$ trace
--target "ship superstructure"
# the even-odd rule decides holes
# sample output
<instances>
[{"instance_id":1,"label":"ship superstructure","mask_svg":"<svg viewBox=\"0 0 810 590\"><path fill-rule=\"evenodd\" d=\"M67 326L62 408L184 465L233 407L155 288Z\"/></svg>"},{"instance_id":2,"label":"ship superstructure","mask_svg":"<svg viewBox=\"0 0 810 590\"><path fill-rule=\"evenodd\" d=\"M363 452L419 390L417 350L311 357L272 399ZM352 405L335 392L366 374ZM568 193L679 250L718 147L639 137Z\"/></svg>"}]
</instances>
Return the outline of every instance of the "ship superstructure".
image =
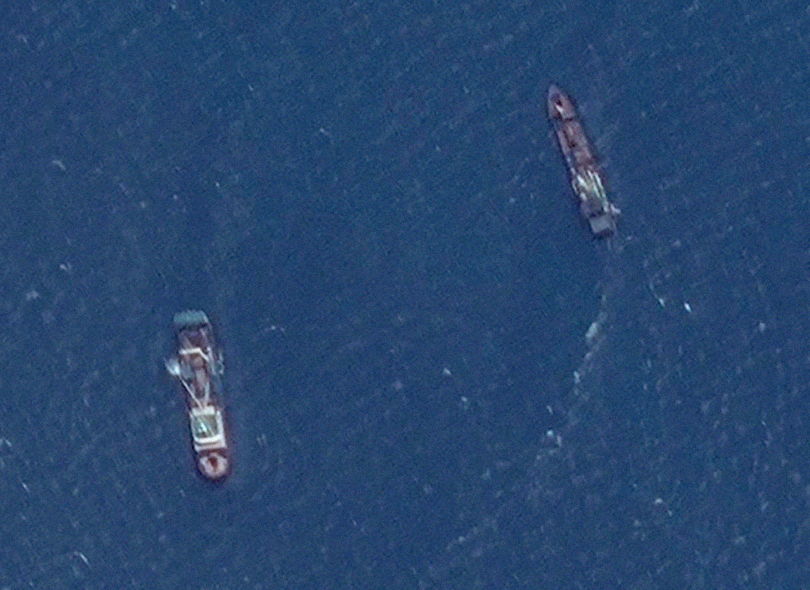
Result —
<instances>
[{"instance_id":1,"label":"ship superstructure","mask_svg":"<svg viewBox=\"0 0 810 590\"><path fill-rule=\"evenodd\" d=\"M193 447L201 474L210 480L219 480L229 473L229 457L223 413L221 376L224 371L223 357L215 342L211 325L205 313L201 311L183 311L174 315L174 326L177 334L178 348L177 355L166 361L166 369L181 385L186 401Z\"/></svg>"},{"instance_id":2,"label":"ship superstructure","mask_svg":"<svg viewBox=\"0 0 810 590\"><path fill-rule=\"evenodd\" d=\"M578 200L581 213L587 220L594 235L602 237L613 235L616 230L615 217L620 213L619 209L610 203L607 197L598 163L591 150L590 145L573 104L566 94L553 84L548 91L548 113L555 130L561 150L568 166L573 190Z\"/></svg>"}]
</instances>

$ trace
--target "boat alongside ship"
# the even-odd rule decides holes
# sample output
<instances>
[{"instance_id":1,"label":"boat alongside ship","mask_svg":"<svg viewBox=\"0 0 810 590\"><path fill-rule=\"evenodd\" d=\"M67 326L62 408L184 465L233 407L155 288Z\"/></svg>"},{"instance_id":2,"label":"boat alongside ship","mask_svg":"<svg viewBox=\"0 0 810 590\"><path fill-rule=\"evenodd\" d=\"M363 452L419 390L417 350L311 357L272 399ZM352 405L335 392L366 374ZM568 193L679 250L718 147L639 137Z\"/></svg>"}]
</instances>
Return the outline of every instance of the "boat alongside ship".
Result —
<instances>
[{"instance_id":1,"label":"boat alongside ship","mask_svg":"<svg viewBox=\"0 0 810 590\"><path fill-rule=\"evenodd\" d=\"M177 354L166 361L166 368L169 374L177 379L186 400L192 443L198 469L203 476L211 480L222 480L230 471L230 461L222 401L222 377L224 366L222 354L215 341L212 327L205 313L201 311L184 311L176 314L174 320L178 346Z\"/></svg>"},{"instance_id":2,"label":"boat alongside ship","mask_svg":"<svg viewBox=\"0 0 810 590\"><path fill-rule=\"evenodd\" d=\"M587 221L593 234L599 237L609 237L616 232L616 216L620 213L619 209L610 203L605 190L600 169L582 125L577 112L568 96L555 85L551 85L548 94L548 113L555 130L559 145L568 167L573 190L578 200L580 211Z\"/></svg>"}]
</instances>

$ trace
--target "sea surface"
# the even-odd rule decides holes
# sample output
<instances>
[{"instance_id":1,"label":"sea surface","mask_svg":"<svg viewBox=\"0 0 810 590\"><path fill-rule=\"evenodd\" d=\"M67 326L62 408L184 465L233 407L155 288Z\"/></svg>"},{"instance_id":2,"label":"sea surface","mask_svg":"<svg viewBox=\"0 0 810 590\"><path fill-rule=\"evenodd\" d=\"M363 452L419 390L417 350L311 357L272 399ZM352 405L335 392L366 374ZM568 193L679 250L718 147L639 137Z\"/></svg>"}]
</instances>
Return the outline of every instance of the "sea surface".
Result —
<instances>
[{"instance_id":1,"label":"sea surface","mask_svg":"<svg viewBox=\"0 0 810 590\"><path fill-rule=\"evenodd\" d=\"M800 2L537 2L365 0L340 2L68 1L12 3L0 19L0 187L0 589L504 589L508 588L655 589L800 588L810 580L810 343L810 10ZM175 345L171 319L181 309L205 309L224 349L228 420L235 470L222 486L207 483L195 472L181 393L163 368ZM566 170L546 116L546 92L552 82L571 94L601 160L610 196L623 211L615 238L595 242L575 209Z\"/></svg>"}]
</instances>

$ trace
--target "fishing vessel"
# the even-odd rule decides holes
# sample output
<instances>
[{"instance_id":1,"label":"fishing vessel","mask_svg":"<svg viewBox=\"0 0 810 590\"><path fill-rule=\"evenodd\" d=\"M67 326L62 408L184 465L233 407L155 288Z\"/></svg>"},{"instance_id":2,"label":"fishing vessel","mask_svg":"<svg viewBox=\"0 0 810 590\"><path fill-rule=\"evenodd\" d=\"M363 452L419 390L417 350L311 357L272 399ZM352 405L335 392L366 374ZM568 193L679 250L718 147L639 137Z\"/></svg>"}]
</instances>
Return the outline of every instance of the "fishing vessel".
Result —
<instances>
[{"instance_id":1,"label":"fishing vessel","mask_svg":"<svg viewBox=\"0 0 810 590\"><path fill-rule=\"evenodd\" d=\"M610 203L607 197L598 163L594 156L576 110L568 96L553 84L548 91L548 113L555 130L559 144L569 170L573 190L578 200L580 211L587 221L593 234L600 237L607 237L614 234L616 230L615 217L620 213L619 209Z\"/></svg>"},{"instance_id":2,"label":"fishing vessel","mask_svg":"<svg viewBox=\"0 0 810 590\"><path fill-rule=\"evenodd\" d=\"M223 357L215 342L212 327L205 313L201 311L183 311L174 315L174 323L178 346L177 354L166 361L166 368L169 374L177 379L186 400L192 443L199 472L209 480L220 480L229 473L229 456L222 402L222 384L221 377L224 371Z\"/></svg>"}]
</instances>

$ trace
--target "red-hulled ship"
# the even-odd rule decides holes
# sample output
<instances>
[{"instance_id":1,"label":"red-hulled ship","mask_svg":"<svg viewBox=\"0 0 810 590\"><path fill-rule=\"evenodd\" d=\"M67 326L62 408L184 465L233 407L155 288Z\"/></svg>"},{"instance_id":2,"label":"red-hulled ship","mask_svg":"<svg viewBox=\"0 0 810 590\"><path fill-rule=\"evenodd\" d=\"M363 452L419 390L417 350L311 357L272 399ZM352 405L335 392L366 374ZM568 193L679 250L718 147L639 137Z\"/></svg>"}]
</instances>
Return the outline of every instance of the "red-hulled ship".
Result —
<instances>
[{"instance_id":1,"label":"red-hulled ship","mask_svg":"<svg viewBox=\"0 0 810 590\"><path fill-rule=\"evenodd\" d=\"M609 202L603 185L600 170L573 104L566 94L553 84L548 91L548 112L556 133L560 147L568 166L574 192L578 199L581 213L588 221L593 235L605 237L615 234L616 229L615 217L621 211Z\"/></svg>"},{"instance_id":2,"label":"red-hulled ship","mask_svg":"<svg viewBox=\"0 0 810 590\"><path fill-rule=\"evenodd\" d=\"M225 371L222 355L215 342L211 325L205 313L201 311L185 311L175 314L174 322L178 343L178 353L166 362L167 371L179 381L186 400L193 446L197 461L197 465L202 475L211 480L220 480L228 474L230 466L227 440L223 415L221 375Z\"/></svg>"}]
</instances>

